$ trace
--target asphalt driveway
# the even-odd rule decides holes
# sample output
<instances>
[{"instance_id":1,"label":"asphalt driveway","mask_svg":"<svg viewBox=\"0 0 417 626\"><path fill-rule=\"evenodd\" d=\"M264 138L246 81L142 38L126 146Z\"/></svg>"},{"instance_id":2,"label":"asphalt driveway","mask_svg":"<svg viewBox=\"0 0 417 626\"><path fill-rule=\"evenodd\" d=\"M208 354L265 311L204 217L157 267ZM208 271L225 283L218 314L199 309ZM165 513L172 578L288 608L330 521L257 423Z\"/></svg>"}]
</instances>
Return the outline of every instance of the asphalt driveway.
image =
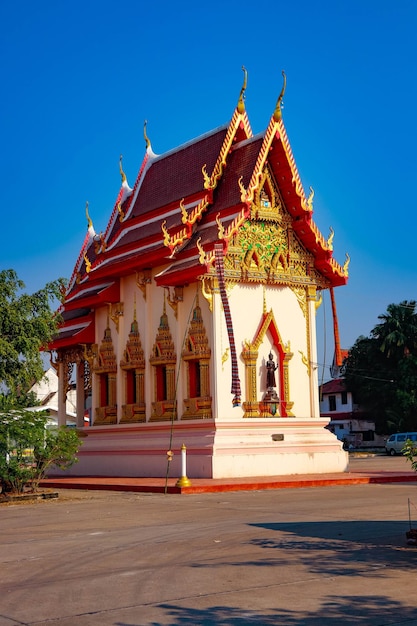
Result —
<instances>
[{"instance_id":1,"label":"asphalt driveway","mask_svg":"<svg viewBox=\"0 0 417 626\"><path fill-rule=\"evenodd\" d=\"M63 490L57 499L28 504L1 505L0 509L1 549L0 626L33 625L102 626L250 624L273 625L379 625L398 624L417 625L417 600L415 592L417 548L407 545L405 533L409 528L409 509L411 514L411 525L417 526L417 483L403 484L340 486L195 495L169 495Z\"/></svg>"}]
</instances>

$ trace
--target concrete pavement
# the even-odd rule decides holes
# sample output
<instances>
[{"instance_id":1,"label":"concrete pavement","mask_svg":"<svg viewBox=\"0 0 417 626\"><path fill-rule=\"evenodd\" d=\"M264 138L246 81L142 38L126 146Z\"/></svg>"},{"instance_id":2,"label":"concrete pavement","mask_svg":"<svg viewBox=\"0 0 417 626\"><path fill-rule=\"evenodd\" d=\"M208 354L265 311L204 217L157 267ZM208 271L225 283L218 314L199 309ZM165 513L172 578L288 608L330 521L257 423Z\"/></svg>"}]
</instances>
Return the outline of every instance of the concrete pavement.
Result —
<instances>
[{"instance_id":1,"label":"concrete pavement","mask_svg":"<svg viewBox=\"0 0 417 626\"><path fill-rule=\"evenodd\" d=\"M348 625L384 626L398 624L417 625L417 600L415 592L417 548L406 544L410 507L412 527L417 527L417 483L336 485L314 489L296 488L179 495L128 492L60 490L58 499L28 504L1 505L0 510L1 546L0 625L60 626L221 625Z\"/></svg>"}]
</instances>

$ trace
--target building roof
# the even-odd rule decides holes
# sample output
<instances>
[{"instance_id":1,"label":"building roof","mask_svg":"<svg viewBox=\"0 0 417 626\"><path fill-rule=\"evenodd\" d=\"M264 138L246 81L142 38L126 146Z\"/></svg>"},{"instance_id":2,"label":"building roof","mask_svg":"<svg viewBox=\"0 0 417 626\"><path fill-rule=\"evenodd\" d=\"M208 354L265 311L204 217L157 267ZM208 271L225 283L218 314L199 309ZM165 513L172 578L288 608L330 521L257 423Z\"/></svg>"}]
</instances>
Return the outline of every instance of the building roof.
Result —
<instances>
[{"instance_id":1,"label":"building roof","mask_svg":"<svg viewBox=\"0 0 417 626\"><path fill-rule=\"evenodd\" d=\"M325 395L339 393L346 391L345 381L342 377L337 379L333 379L323 384L319 387L321 395Z\"/></svg>"},{"instance_id":2,"label":"building roof","mask_svg":"<svg viewBox=\"0 0 417 626\"><path fill-rule=\"evenodd\" d=\"M264 133L254 137L244 108L242 94L229 124L216 129L160 156L154 155L148 139L145 155L133 188L129 187L122 170L122 184L104 235L96 235L87 211L89 228L70 280L63 308L64 322L60 335L52 348L66 344L86 342L86 336L93 328L84 311L119 301L119 280L122 276L154 267L167 266L156 278L157 284L163 286L186 284L209 272L214 266L214 245L221 241L226 255L229 243L249 217L255 194L258 190L263 169L267 166L274 178L284 205L292 220L292 229L303 246L313 255L315 269L332 287L347 283L347 267L343 267L333 260L333 247L321 234L312 219L312 202L305 195L281 116L280 99ZM65 318L70 310L82 310L82 331L74 318Z\"/></svg>"}]
</instances>

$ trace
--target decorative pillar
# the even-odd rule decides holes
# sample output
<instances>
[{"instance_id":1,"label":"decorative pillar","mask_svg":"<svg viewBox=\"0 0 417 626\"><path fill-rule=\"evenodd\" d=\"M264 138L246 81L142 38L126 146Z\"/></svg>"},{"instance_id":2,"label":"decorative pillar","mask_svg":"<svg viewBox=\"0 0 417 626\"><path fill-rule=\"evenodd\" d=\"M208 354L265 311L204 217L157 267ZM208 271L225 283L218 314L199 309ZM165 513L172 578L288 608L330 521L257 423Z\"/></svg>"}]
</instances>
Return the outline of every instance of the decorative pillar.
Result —
<instances>
[{"instance_id":1,"label":"decorative pillar","mask_svg":"<svg viewBox=\"0 0 417 626\"><path fill-rule=\"evenodd\" d=\"M64 362L62 358L59 358L58 365L58 426L66 426L66 393L67 383L66 379L65 372Z\"/></svg>"},{"instance_id":2,"label":"decorative pillar","mask_svg":"<svg viewBox=\"0 0 417 626\"><path fill-rule=\"evenodd\" d=\"M308 365L310 396L310 406L311 418L320 417L318 388L317 365L316 324L316 292L317 290L315 285L310 285L307 289L307 317L308 333L307 337L308 343Z\"/></svg>"},{"instance_id":3,"label":"decorative pillar","mask_svg":"<svg viewBox=\"0 0 417 626\"><path fill-rule=\"evenodd\" d=\"M167 401L171 401L175 400L176 384L176 375L175 364L167 364L166 369L167 393Z\"/></svg>"},{"instance_id":4,"label":"decorative pillar","mask_svg":"<svg viewBox=\"0 0 417 626\"><path fill-rule=\"evenodd\" d=\"M200 362L201 390L201 397L208 397L210 393L209 372L209 359L201 359Z\"/></svg>"},{"instance_id":5,"label":"decorative pillar","mask_svg":"<svg viewBox=\"0 0 417 626\"><path fill-rule=\"evenodd\" d=\"M135 373L136 396L138 403L144 403L144 369L139 370L137 369L136 368Z\"/></svg>"},{"instance_id":6,"label":"decorative pillar","mask_svg":"<svg viewBox=\"0 0 417 626\"><path fill-rule=\"evenodd\" d=\"M249 343L243 348L242 357L245 363L245 375L246 383L245 387L246 391L246 401L243 402L244 413L244 417L259 417L259 403L257 399L257 365L258 351L253 349Z\"/></svg>"},{"instance_id":7,"label":"decorative pillar","mask_svg":"<svg viewBox=\"0 0 417 626\"><path fill-rule=\"evenodd\" d=\"M80 359L77 364L76 377L76 423L77 428L83 428L85 424L84 423L85 399L85 360Z\"/></svg>"},{"instance_id":8,"label":"decorative pillar","mask_svg":"<svg viewBox=\"0 0 417 626\"><path fill-rule=\"evenodd\" d=\"M117 387L117 375L113 373L109 373L108 379L109 383L109 405L112 406L116 406L117 402L116 403L117 393L116 391Z\"/></svg>"}]
</instances>

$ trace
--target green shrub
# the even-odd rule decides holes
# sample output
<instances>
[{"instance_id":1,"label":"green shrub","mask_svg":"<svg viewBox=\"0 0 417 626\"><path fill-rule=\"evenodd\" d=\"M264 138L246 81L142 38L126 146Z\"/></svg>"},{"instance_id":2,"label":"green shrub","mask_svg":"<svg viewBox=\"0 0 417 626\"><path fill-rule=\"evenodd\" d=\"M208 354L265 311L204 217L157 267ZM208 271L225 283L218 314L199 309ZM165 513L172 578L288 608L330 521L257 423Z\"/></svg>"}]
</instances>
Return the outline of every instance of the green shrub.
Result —
<instances>
[{"instance_id":1,"label":"green shrub","mask_svg":"<svg viewBox=\"0 0 417 626\"><path fill-rule=\"evenodd\" d=\"M33 491L37 490L40 482L50 468L54 466L64 470L69 468L77 461L76 454L81 443L77 431L73 428L49 426L48 417L44 412L35 412L19 409L0 414L0 479L3 491L8 491L20 494L29 489Z\"/></svg>"},{"instance_id":2,"label":"green shrub","mask_svg":"<svg viewBox=\"0 0 417 626\"><path fill-rule=\"evenodd\" d=\"M402 448L402 453L407 459L411 464L413 471L417 471L417 443L410 440L407 440L403 449Z\"/></svg>"}]
</instances>

